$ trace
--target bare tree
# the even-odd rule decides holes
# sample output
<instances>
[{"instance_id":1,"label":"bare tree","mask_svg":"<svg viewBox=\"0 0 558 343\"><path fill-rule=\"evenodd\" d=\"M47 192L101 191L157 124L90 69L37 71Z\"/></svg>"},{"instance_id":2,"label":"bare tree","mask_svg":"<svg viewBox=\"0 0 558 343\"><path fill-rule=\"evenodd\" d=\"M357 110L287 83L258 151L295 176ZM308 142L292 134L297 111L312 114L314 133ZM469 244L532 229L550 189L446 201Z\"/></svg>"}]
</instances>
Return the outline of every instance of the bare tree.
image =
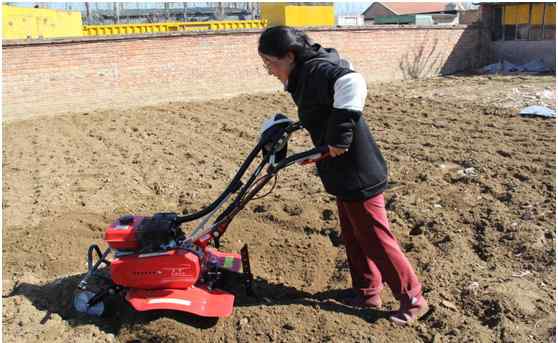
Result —
<instances>
[{"instance_id":1,"label":"bare tree","mask_svg":"<svg viewBox=\"0 0 558 343\"><path fill-rule=\"evenodd\" d=\"M433 75L438 74L441 70L443 62L441 51L438 48L439 40L435 38L432 42L428 42L428 38L424 38L422 44L411 48L401 59L399 65L400 69L402 72L404 79L419 79Z\"/></svg>"}]
</instances>

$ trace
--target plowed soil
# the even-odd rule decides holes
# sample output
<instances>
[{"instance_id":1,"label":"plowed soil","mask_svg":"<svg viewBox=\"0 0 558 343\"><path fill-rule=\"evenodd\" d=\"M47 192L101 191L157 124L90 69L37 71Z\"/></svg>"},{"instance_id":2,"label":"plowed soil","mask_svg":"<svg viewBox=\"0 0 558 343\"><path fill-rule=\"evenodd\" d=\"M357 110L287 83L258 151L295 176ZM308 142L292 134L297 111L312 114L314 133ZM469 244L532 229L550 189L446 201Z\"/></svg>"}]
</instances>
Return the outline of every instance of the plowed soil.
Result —
<instances>
[{"instance_id":1,"label":"plowed soil","mask_svg":"<svg viewBox=\"0 0 558 343\"><path fill-rule=\"evenodd\" d=\"M157 106L121 110L38 117L3 123L3 342L367 342L555 342L555 169L555 119L524 118L517 115L520 106L542 104L555 108L555 76L454 77L370 84L365 117L389 163L390 186L385 196L392 229L418 273L433 311L413 327L397 328L386 319L387 312L398 307L387 286L382 295L386 311L361 310L344 305L339 299L351 285L334 198L324 192L312 166L294 166L280 174L274 193L253 202L234 220L222 242L223 251L238 251L245 242L249 245L257 298L247 297L238 283L228 285L238 294L233 315L216 321L173 312L136 313L124 302L115 298L111 315L96 319L76 312L71 306L75 286L86 270L86 251L91 242L106 247L102 240L105 227L122 213L148 214L160 211L192 212L207 205L223 190L257 140L260 122L277 111L296 119L296 109L286 93L248 95L206 102L161 104ZM288 149L298 152L310 147L309 137L301 131L293 136Z\"/></svg>"}]
</instances>

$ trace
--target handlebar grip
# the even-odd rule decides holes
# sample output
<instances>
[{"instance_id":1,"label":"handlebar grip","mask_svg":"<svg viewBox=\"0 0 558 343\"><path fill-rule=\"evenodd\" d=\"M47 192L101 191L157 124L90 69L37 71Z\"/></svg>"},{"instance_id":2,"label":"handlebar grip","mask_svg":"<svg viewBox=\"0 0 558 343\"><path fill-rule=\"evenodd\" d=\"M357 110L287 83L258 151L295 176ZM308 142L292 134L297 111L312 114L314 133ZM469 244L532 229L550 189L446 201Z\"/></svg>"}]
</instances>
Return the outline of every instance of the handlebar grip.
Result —
<instances>
[{"instance_id":1,"label":"handlebar grip","mask_svg":"<svg viewBox=\"0 0 558 343\"><path fill-rule=\"evenodd\" d=\"M315 153L309 155L306 159L296 161L299 165L303 165L313 163L315 163L324 159L330 157L329 152L329 148L326 144L326 146L322 146L309 150L308 153L315 152Z\"/></svg>"},{"instance_id":2,"label":"handlebar grip","mask_svg":"<svg viewBox=\"0 0 558 343\"><path fill-rule=\"evenodd\" d=\"M329 157L329 146L320 146L307 151L292 155L282 160L276 165L270 168L271 172L276 172L285 167L289 165L298 161L301 161L300 164L306 164L314 162Z\"/></svg>"},{"instance_id":3,"label":"handlebar grip","mask_svg":"<svg viewBox=\"0 0 558 343\"><path fill-rule=\"evenodd\" d=\"M303 128L303 126L301 122L299 121L300 122L296 122L290 125L286 128L285 127L285 131L289 134L293 132Z\"/></svg>"},{"instance_id":4,"label":"handlebar grip","mask_svg":"<svg viewBox=\"0 0 558 343\"><path fill-rule=\"evenodd\" d=\"M329 154L329 147L328 145L324 145L324 146L317 147L316 149L317 149L319 153L325 154Z\"/></svg>"}]
</instances>

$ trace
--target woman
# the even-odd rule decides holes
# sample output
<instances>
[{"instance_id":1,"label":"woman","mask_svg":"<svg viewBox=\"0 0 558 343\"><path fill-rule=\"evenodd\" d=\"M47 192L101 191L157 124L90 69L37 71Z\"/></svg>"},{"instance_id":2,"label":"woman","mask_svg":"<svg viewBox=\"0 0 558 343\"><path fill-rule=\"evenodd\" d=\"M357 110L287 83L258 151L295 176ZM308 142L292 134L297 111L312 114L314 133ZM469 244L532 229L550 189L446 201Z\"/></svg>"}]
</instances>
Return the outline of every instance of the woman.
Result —
<instances>
[{"instance_id":1,"label":"woman","mask_svg":"<svg viewBox=\"0 0 558 343\"><path fill-rule=\"evenodd\" d=\"M298 109L299 119L310 133L314 146L328 145L331 158L320 161L317 165L319 175L327 192L336 196L343 239L346 249L355 296L345 300L351 305L360 307L381 308L380 292L385 281L400 302L400 308L390 319L397 324L406 325L416 320L429 309L421 291L421 286L412 267L403 253L396 239L389 229L383 194L387 185L387 169L385 161L372 136L362 115L367 92L366 84L362 76L352 70L348 62L340 58L335 49L324 49L318 44L313 44L307 35L301 31L287 26L277 26L266 29L260 36L258 50L268 72L279 79L291 95Z\"/></svg>"}]
</instances>

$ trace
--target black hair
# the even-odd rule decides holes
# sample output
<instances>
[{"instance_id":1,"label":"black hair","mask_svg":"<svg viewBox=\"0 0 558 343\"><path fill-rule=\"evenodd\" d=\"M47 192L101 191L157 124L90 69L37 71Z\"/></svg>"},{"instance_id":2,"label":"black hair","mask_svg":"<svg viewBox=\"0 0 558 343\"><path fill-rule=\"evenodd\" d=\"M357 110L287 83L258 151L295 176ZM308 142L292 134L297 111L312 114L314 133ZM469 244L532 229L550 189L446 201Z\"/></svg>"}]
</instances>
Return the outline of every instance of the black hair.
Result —
<instances>
[{"instance_id":1,"label":"black hair","mask_svg":"<svg viewBox=\"0 0 558 343\"><path fill-rule=\"evenodd\" d=\"M260 35L258 47L258 51L263 54L273 56L278 58L282 58L286 56L288 52L292 52L295 56L295 60L298 61L309 55L314 54L313 41L309 38L307 34L300 30L287 26L275 26L267 29Z\"/></svg>"}]
</instances>

